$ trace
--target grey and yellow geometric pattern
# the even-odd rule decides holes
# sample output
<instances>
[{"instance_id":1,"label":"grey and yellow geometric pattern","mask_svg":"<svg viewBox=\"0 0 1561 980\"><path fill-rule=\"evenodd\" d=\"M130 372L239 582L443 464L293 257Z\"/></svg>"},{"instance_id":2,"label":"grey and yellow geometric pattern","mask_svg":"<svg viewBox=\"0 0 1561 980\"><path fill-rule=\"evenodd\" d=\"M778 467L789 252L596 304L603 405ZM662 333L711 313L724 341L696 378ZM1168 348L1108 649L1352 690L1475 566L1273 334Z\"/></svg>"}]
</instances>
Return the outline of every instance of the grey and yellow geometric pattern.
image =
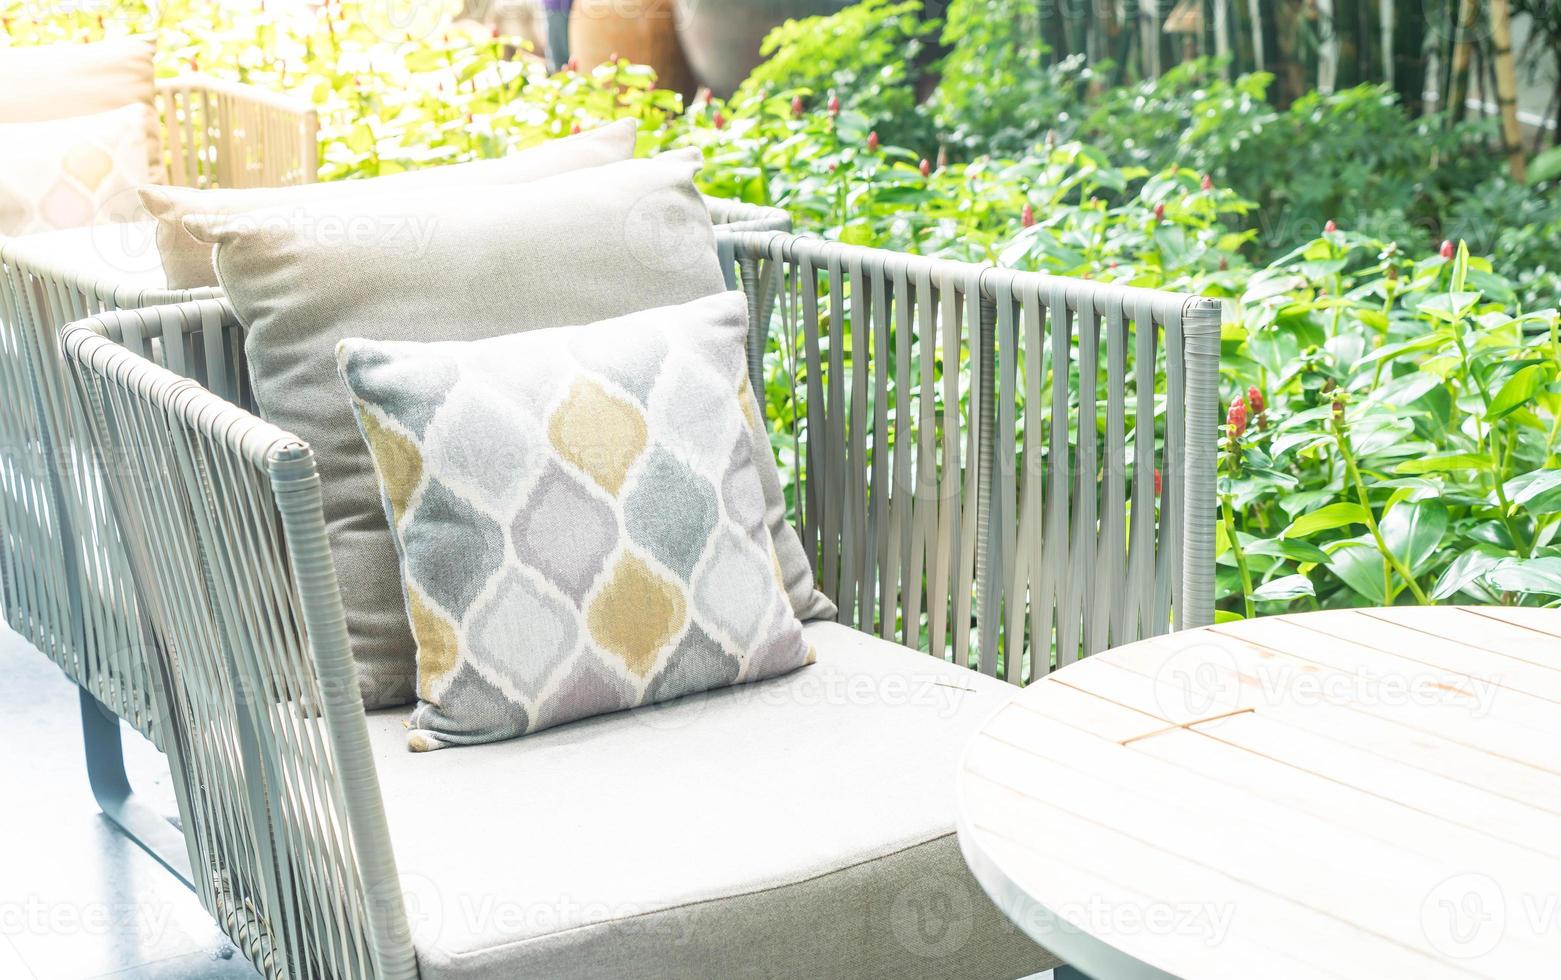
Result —
<instances>
[{"instance_id":1,"label":"grey and yellow geometric pattern","mask_svg":"<svg viewBox=\"0 0 1561 980\"><path fill-rule=\"evenodd\" d=\"M753 455L753 439L765 437L745 368L745 326L741 294L728 293L586 326L540 330L474 342L408 343L344 340L337 357L383 490L417 650L419 704L411 718L409 744L415 751L513 737L569 721L787 672L813 659L785 592Z\"/></svg>"}]
</instances>

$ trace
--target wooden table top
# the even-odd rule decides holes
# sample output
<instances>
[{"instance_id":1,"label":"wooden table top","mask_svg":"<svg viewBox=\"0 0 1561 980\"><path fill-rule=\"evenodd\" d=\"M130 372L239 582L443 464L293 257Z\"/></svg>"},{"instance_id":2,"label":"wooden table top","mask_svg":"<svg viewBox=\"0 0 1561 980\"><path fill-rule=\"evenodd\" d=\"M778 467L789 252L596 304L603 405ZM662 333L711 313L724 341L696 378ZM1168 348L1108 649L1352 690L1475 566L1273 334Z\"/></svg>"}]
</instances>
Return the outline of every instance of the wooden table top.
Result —
<instances>
[{"instance_id":1,"label":"wooden table top","mask_svg":"<svg viewBox=\"0 0 1561 980\"><path fill-rule=\"evenodd\" d=\"M973 738L959 773L959 837L966 859L987 892L1031 936L1093 977L1284 978L1556 977L1561 974L1561 610L1432 607L1317 612L1218 625L1125 645L1060 670L1023 690Z\"/></svg>"}]
</instances>

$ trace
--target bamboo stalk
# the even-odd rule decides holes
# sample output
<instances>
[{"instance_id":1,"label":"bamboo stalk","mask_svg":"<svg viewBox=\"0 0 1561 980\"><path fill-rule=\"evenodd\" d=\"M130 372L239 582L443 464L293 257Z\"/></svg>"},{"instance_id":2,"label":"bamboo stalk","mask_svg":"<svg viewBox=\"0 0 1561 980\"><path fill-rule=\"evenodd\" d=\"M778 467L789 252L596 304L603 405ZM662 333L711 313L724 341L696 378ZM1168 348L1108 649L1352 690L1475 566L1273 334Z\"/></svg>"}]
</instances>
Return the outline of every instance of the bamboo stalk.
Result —
<instances>
[{"instance_id":1,"label":"bamboo stalk","mask_svg":"<svg viewBox=\"0 0 1561 980\"><path fill-rule=\"evenodd\" d=\"M1473 48L1472 36L1479 9L1480 0L1460 0L1456 38L1454 45L1449 85L1445 105L1450 121L1461 120L1465 113L1468 96L1469 72Z\"/></svg>"},{"instance_id":2,"label":"bamboo stalk","mask_svg":"<svg viewBox=\"0 0 1561 980\"><path fill-rule=\"evenodd\" d=\"M1221 60L1221 77L1226 80L1230 79L1231 67L1230 63L1231 43L1229 32L1229 0L1213 0L1213 23L1215 55Z\"/></svg>"},{"instance_id":3,"label":"bamboo stalk","mask_svg":"<svg viewBox=\"0 0 1561 980\"><path fill-rule=\"evenodd\" d=\"M1508 157L1509 169L1514 179L1521 182L1526 178L1526 159L1523 151L1517 115L1516 92L1516 77L1512 46L1509 0L1491 0L1491 18L1498 106L1500 116L1504 149Z\"/></svg>"},{"instance_id":4,"label":"bamboo stalk","mask_svg":"<svg viewBox=\"0 0 1561 980\"><path fill-rule=\"evenodd\" d=\"M1332 93L1336 86L1338 69L1339 49L1338 25L1334 0L1314 0L1317 11L1320 37L1317 72L1317 88L1324 93Z\"/></svg>"},{"instance_id":5,"label":"bamboo stalk","mask_svg":"<svg viewBox=\"0 0 1561 980\"><path fill-rule=\"evenodd\" d=\"M1261 0L1249 0L1248 6L1251 29L1255 71L1265 71L1266 67Z\"/></svg>"}]
</instances>

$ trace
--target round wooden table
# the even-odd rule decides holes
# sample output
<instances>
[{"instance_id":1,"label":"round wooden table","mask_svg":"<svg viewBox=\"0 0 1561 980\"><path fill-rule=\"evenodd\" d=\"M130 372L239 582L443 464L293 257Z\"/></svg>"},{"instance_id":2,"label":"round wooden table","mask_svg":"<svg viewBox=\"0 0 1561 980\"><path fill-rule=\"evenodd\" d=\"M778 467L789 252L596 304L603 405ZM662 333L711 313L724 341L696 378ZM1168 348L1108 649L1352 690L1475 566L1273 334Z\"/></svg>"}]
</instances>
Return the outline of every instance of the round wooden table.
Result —
<instances>
[{"instance_id":1,"label":"round wooden table","mask_svg":"<svg viewBox=\"0 0 1561 980\"><path fill-rule=\"evenodd\" d=\"M1561 610L1432 607L1320 612L1212 626L1125 645L1057 671L1020 692L971 741L959 773L959 841L970 868L1000 908L1034 939L1097 980L1150 977L1213 978L1358 977L1363 978L1554 977L1561 973Z\"/></svg>"}]
</instances>

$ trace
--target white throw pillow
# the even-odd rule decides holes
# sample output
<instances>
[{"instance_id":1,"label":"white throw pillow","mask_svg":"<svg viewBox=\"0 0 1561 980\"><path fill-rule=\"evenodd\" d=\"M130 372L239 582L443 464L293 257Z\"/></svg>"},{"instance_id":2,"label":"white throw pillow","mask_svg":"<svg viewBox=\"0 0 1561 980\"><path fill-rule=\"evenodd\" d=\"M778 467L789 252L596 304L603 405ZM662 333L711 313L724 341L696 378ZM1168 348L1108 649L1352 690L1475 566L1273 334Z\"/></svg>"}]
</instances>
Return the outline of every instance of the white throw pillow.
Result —
<instances>
[{"instance_id":1,"label":"white throw pillow","mask_svg":"<svg viewBox=\"0 0 1561 980\"><path fill-rule=\"evenodd\" d=\"M102 113L38 122L0 124L0 234L11 236L145 218L135 190L152 178L148 167L147 122L151 109L135 103Z\"/></svg>"},{"instance_id":2,"label":"white throw pillow","mask_svg":"<svg viewBox=\"0 0 1561 980\"><path fill-rule=\"evenodd\" d=\"M147 37L125 37L87 44L75 43L0 48L0 124L37 122L98 114L133 104L145 106L148 112L142 119L146 137L146 157L152 183L165 180L155 100L154 45Z\"/></svg>"}]
</instances>

